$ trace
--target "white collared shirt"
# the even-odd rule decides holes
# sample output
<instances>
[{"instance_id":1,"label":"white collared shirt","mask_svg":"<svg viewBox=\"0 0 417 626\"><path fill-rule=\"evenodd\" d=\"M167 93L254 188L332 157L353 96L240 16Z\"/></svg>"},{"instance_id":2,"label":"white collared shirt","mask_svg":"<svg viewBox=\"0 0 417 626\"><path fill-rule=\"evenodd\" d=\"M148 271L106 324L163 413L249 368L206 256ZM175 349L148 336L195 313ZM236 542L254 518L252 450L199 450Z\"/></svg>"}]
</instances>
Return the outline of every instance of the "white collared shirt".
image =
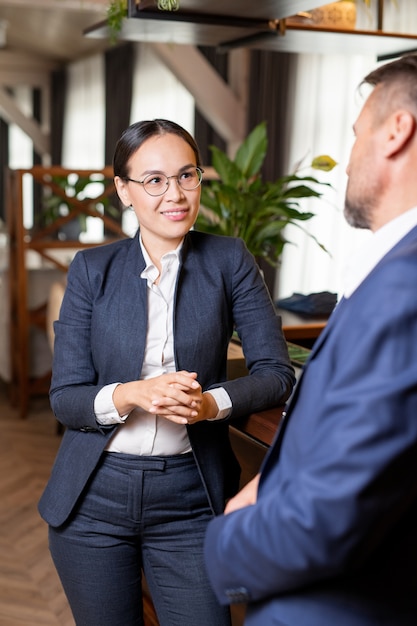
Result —
<instances>
[{"instance_id":1,"label":"white collared shirt","mask_svg":"<svg viewBox=\"0 0 417 626\"><path fill-rule=\"evenodd\" d=\"M131 454L164 456L189 452L191 448L186 426L177 424L139 408L134 409L128 416L120 417L111 398L118 383L107 385L96 395L94 406L97 421L103 425L118 423L123 424L119 427L105 450ZM176 249L164 255L161 260L161 272L157 286L155 282L159 275L158 270L152 262L140 238L140 243L146 266L140 278L147 281L148 307L148 324L144 359L140 378L144 380L175 371L173 321L174 293L180 260L179 255L182 244ZM219 411L215 419L223 419L229 415L231 407L231 400L225 389L220 387L210 391L217 403Z\"/></svg>"},{"instance_id":2,"label":"white collared shirt","mask_svg":"<svg viewBox=\"0 0 417 626\"><path fill-rule=\"evenodd\" d=\"M345 268L344 282L345 286L343 296L348 299L353 293L388 252L409 232L417 225L417 207L414 207L389 222L373 233L371 237L358 253L353 256Z\"/></svg>"}]
</instances>

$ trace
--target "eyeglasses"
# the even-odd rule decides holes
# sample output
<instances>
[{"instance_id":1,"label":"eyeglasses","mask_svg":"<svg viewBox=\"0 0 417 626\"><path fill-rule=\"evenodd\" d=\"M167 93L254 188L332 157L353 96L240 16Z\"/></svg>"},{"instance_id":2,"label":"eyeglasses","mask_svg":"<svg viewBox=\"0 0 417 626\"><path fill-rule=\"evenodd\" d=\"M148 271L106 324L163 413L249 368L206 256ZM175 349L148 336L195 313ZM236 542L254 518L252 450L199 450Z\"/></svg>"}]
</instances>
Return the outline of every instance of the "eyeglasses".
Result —
<instances>
[{"instance_id":1,"label":"eyeglasses","mask_svg":"<svg viewBox=\"0 0 417 626\"><path fill-rule=\"evenodd\" d=\"M190 191L199 187L202 181L203 175L203 170L198 167L183 171L181 174L171 176L167 176L163 174L150 174L141 181L126 177L125 180L143 185L145 191L152 196L161 196L168 190L169 184L169 180L173 178L176 179L178 185L185 191Z\"/></svg>"}]
</instances>

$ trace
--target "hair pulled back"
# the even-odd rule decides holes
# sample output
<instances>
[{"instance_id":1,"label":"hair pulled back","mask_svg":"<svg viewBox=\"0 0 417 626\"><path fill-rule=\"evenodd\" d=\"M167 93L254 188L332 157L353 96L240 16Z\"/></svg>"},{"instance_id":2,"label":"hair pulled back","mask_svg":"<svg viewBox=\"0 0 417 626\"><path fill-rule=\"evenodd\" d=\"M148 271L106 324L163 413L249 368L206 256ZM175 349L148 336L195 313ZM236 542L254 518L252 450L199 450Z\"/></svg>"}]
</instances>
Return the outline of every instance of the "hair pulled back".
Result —
<instances>
[{"instance_id":1,"label":"hair pulled back","mask_svg":"<svg viewBox=\"0 0 417 626\"><path fill-rule=\"evenodd\" d=\"M173 134L183 139L192 149L196 158L196 165L201 167L201 160L198 147L194 139L189 132L179 125L174 122L164 119L156 119L137 122L129 126L122 134L116 145L113 161L113 165L114 175L123 178L129 177L128 164L131 156L143 145L145 141L155 136L160 136L166 134Z\"/></svg>"}]
</instances>

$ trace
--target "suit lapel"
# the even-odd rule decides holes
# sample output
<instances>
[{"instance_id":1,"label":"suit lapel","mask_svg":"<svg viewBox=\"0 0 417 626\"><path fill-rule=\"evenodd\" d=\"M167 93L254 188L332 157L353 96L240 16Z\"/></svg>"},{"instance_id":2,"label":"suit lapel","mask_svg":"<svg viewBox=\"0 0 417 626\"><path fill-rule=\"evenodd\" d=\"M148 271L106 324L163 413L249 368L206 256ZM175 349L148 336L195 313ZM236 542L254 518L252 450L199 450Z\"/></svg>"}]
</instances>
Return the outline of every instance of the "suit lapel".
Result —
<instances>
[{"instance_id":1,"label":"suit lapel","mask_svg":"<svg viewBox=\"0 0 417 626\"><path fill-rule=\"evenodd\" d=\"M316 341L310 356L306 364L306 368L308 368L308 363L315 359L325 344L336 323L340 325L345 323L344 318L349 318L351 308L349 305L352 299L366 297L369 290L369 281L373 281L374 273L380 271L380 265L389 262L390 258L397 254L402 254L407 245L412 247L411 253L415 254L417 234L417 227L414 227L411 231L404 236L377 264L349 298L348 299L342 298L332 314L325 328ZM289 419L291 418L292 408L296 402L302 386L303 378L303 372L298 381L291 400L288 405L286 415L282 422L269 451L262 466L262 474L273 464L275 463L279 455L281 445Z\"/></svg>"},{"instance_id":2,"label":"suit lapel","mask_svg":"<svg viewBox=\"0 0 417 626\"><path fill-rule=\"evenodd\" d=\"M297 401L297 396L299 395L303 380L304 369L308 367L308 363L316 357L325 343L334 326L338 321L346 310L347 302L343 297L335 308L322 332L317 339L315 343L309 358L298 380L292 396L286 408L285 415L281 422L270 448L269 452L265 458L261 468L262 476L265 472L266 468L271 466L277 460L287 425L291 417L292 408Z\"/></svg>"},{"instance_id":3,"label":"suit lapel","mask_svg":"<svg viewBox=\"0 0 417 626\"><path fill-rule=\"evenodd\" d=\"M121 273L120 299L118 305L120 349L123 360L123 370L126 374L126 380L134 380L139 378L143 362L145 349L147 326L147 282L139 276L144 269L145 263L140 248L138 237L134 238Z\"/></svg>"}]
</instances>

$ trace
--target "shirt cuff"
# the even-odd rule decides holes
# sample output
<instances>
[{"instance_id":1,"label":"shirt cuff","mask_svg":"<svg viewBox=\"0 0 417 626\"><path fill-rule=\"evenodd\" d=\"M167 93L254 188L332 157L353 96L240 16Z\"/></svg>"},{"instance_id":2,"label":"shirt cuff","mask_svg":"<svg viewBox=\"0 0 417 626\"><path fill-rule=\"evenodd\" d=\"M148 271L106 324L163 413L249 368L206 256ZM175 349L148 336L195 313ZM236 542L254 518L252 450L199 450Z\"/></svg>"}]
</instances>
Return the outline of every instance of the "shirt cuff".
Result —
<instances>
[{"instance_id":1,"label":"shirt cuff","mask_svg":"<svg viewBox=\"0 0 417 626\"><path fill-rule=\"evenodd\" d=\"M232 403L229 395L224 388L218 387L205 392L211 394L216 402L219 409L217 415L213 418L206 420L209 421L214 421L221 420L226 418L230 415L232 407Z\"/></svg>"},{"instance_id":2,"label":"shirt cuff","mask_svg":"<svg viewBox=\"0 0 417 626\"><path fill-rule=\"evenodd\" d=\"M116 387L121 383L117 382L104 386L97 394L94 401L94 410L97 422L101 425L105 426L120 423L124 423L128 416L129 415L120 416L113 402L113 394Z\"/></svg>"}]
</instances>

